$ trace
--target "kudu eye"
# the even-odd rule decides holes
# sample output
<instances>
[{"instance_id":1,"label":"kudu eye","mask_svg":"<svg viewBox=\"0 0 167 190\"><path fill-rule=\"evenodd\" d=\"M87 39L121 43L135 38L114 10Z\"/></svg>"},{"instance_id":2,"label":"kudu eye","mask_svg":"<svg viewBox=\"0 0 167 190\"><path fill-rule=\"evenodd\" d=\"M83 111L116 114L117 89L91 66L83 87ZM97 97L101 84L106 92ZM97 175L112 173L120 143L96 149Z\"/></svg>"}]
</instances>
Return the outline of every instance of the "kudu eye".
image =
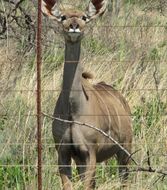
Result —
<instances>
[{"instance_id":1,"label":"kudu eye","mask_svg":"<svg viewBox=\"0 0 167 190\"><path fill-rule=\"evenodd\" d=\"M67 19L65 15L62 15L61 17L61 21L63 21Z\"/></svg>"},{"instance_id":2,"label":"kudu eye","mask_svg":"<svg viewBox=\"0 0 167 190\"><path fill-rule=\"evenodd\" d=\"M86 16L82 16L82 20L86 21L87 19L87 17Z\"/></svg>"}]
</instances>

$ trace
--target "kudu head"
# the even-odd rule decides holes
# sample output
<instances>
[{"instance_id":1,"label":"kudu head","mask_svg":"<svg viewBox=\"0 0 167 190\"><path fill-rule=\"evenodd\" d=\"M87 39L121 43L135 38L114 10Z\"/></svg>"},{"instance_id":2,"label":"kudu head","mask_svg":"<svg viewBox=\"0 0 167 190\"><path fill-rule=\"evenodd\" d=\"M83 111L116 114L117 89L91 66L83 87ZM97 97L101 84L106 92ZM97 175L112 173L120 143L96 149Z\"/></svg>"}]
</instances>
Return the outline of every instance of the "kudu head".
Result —
<instances>
[{"instance_id":1,"label":"kudu head","mask_svg":"<svg viewBox=\"0 0 167 190\"><path fill-rule=\"evenodd\" d=\"M79 10L67 9L68 10L60 9L60 7L58 5L58 0L42 0L42 12L46 15L48 16L62 25L63 33L65 37L66 40L73 42L75 42L81 39L83 35L86 24L98 16L103 14L106 8L107 2L107 0L91 0L89 3L87 8L85 12L77 11Z\"/></svg>"}]
</instances>

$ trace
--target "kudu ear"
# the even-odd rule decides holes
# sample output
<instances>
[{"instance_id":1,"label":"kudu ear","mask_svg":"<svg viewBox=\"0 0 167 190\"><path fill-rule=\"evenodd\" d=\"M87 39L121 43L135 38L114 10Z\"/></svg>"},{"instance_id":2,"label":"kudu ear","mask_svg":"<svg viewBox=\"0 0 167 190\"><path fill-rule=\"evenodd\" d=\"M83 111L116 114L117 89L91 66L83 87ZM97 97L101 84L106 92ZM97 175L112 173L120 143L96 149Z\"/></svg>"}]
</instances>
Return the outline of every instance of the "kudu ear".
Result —
<instances>
[{"instance_id":1,"label":"kudu ear","mask_svg":"<svg viewBox=\"0 0 167 190\"><path fill-rule=\"evenodd\" d=\"M41 9L42 7L42 12L46 15L55 20L59 22L61 21L61 12L58 7L58 1L56 0L42 0L42 5Z\"/></svg>"},{"instance_id":2,"label":"kudu ear","mask_svg":"<svg viewBox=\"0 0 167 190\"><path fill-rule=\"evenodd\" d=\"M99 16L100 15L102 15L105 11L107 6L108 0L90 0L89 4L87 8L87 15L89 20L88 22L93 19Z\"/></svg>"}]
</instances>

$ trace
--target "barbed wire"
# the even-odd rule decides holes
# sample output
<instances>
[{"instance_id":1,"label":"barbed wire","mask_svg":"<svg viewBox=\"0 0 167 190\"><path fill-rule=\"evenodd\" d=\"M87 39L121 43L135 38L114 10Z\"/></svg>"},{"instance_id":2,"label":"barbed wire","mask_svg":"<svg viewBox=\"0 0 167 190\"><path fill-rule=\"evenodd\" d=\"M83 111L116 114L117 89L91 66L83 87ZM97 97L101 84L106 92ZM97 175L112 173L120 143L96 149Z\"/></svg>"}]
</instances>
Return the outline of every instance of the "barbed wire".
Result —
<instances>
[{"instance_id":1,"label":"barbed wire","mask_svg":"<svg viewBox=\"0 0 167 190\"><path fill-rule=\"evenodd\" d=\"M10 118L21 117L30 117L28 116L32 117L36 117L38 115L36 114L15 114L11 115L7 114L0 114L1 117L6 117L4 118L3 119L7 118L6 119L10 117ZM124 115L116 114L118 115L114 114L109 115L105 114L97 115L91 115L81 114L78 116L87 116L92 117L99 116L97 117L112 116L116 116L125 117L129 116L133 118L133 117L137 117L136 116L135 114ZM167 113L159 113L160 116L162 117L166 117L167 115ZM148 114L142 114L141 117L149 117ZM152 116L156 116L157 114L155 113L156 114L152 114ZM51 113L50 115L52 115ZM142 118L141 119L142 121Z\"/></svg>"},{"instance_id":2,"label":"barbed wire","mask_svg":"<svg viewBox=\"0 0 167 190\"><path fill-rule=\"evenodd\" d=\"M8 144L8 146L12 146L17 145L15 146L21 145L26 146L37 145L37 142L28 142L23 141L21 142L0 142L0 144L4 145ZM42 138L42 141L43 139L42 145L47 146L53 146L55 148L56 145L60 145L60 143L53 143L43 142L46 140L51 140L53 139L48 139ZM83 143L61 143L62 146L77 145L83 145ZM140 145L142 146L143 145L157 145L157 143L156 141L156 143L150 142L144 142L142 143L141 141ZM165 147L166 147L165 140L167 139L164 139L164 142L162 142L158 143L159 144ZM97 143L100 145L111 145L111 143ZM131 142L133 143L130 143L132 145L139 145L139 143ZM95 143L87 143L87 145L95 145ZM163 153L159 154L164 157L165 156L167 156L167 153L163 155L161 154ZM124 145L128 145L129 143L123 143Z\"/></svg>"},{"instance_id":3,"label":"barbed wire","mask_svg":"<svg viewBox=\"0 0 167 190\"><path fill-rule=\"evenodd\" d=\"M22 89L14 90L6 89L8 90L0 90L0 92L19 92L21 93L26 92L24 93L28 92L32 92L36 93L37 91L38 90L28 89L30 90L24 89L26 90ZM152 88L144 88L140 89L130 89L127 91L158 91L156 90L161 91L166 91L167 89L167 88L160 88L156 89ZM58 91L58 92L62 91L62 90L63 89L59 88L57 89L42 89L39 91L43 92ZM122 89L114 89L110 90L110 89L107 91L119 91ZM97 90L86 89L88 90L86 91L97 91ZM103 91L105 90L99 89L98 91ZM75 91L81 91L79 90L72 90ZM67 90L63 90L64 91L65 91Z\"/></svg>"},{"instance_id":4,"label":"barbed wire","mask_svg":"<svg viewBox=\"0 0 167 190\"><path fill-rule=\"evenodd\" d=\"M20 167L33 167L37 168L37 164L9 164L11 165L7 164L0 164L0 167L17 167L15 166ZM103 166L107 168L118 168L118 166L123 167L126 165L104 165L100 164L92 165L87 164L89 165L77 165L78 167L93 166L101 167ZM68 167L72 165L66 165L50 164L44 164L41 166L48 167ZM135 168L134 170L128 172L136 172L134 171L138 172L135 170L136 168L137 170L136 165L130 165L127 167L131 168ZM159 174L163 174L167 175L167 171L163 171L161 172L164 172ZM149 172L147 167L146 169L145 167L146 172ZM153 167L157 167L159 165L153 165L155 166L151 166ZM153 171L155 172L150 172L153 173L159 173L157 172ZM158 170L160 173L161 171L160 169L160 171ZM76 165L74 164L73 164L74 166Z\"/></svg>"}]
</instances>

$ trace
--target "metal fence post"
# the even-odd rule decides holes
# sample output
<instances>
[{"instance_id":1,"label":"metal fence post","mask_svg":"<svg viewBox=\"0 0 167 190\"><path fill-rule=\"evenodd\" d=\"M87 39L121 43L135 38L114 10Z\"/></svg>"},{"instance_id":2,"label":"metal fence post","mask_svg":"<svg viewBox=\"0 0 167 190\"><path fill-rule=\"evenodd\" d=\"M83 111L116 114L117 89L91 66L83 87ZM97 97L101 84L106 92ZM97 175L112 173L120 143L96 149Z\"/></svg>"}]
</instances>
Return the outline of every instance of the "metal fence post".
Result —
<instances>
[{"instance_id":1,"label":"metal fence post","mask_svg":"<svg viewBox=\"0 0 167 190\"><path fill-rule=\"evenodd\" d=\"M41 29L42 25L41 16L42 18L41 11L41 0L38 0L38 16L37 33L37 93L36 97L37 107L37 137L38 155L38 190L42 190L42 149L41 132L41 115L42 117L41 110L41 65L42 61L41 56Z\"/></svg>"}]
</instances>

